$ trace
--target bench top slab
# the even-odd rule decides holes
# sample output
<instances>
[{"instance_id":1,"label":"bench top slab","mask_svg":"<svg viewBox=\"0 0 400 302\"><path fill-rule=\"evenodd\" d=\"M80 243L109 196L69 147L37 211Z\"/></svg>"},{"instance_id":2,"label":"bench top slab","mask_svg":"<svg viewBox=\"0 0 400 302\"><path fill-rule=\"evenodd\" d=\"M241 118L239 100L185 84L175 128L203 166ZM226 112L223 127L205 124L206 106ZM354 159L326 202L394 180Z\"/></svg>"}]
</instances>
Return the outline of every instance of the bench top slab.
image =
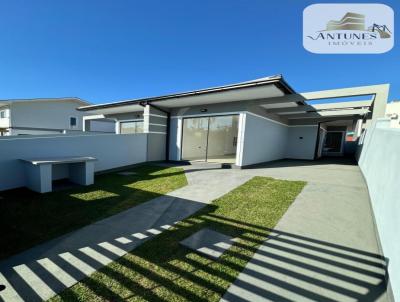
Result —
<instances>
[{"instance_id":1,"label":"bench top slab","mask_svg":"<svg viewBox=\"0 0 400 302\"><path fill-rule=\"evenodd\" d=\"M93 157L89 157L81 156L82 157L76 156L73 156L69 157L51 157L39 158L25 159L21 159L22 161L30 163L33 165L50 164L57 164L72 163L85 162L92 161L96 161L97 159Z\"/></svg>"}]
</instances>

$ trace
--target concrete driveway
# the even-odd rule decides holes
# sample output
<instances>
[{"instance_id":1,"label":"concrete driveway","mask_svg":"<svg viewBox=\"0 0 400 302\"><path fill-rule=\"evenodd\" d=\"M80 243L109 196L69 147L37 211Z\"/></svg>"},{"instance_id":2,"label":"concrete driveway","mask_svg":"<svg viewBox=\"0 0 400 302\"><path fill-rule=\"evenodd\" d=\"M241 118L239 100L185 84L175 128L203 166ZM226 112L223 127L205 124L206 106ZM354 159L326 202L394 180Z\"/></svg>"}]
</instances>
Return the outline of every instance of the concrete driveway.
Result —
<instances>
[{"instance_id":1,"label":"concrete driveway","mask_svg":"<svg viewBox=\"0 0 400 302\"><path fill-rule=\"evenodd\" d=\"M247 170L231 172L247 175L268 176L281 179L308 181L307 185L276 226L270 237L261 247L222 299L229 301L388 301L388 296L386 288L386 263L379 246L369 199L368 191L359 167L348 160L322 160L317 162L297 161L281 161Z\"/></svg>"}]
</instances>

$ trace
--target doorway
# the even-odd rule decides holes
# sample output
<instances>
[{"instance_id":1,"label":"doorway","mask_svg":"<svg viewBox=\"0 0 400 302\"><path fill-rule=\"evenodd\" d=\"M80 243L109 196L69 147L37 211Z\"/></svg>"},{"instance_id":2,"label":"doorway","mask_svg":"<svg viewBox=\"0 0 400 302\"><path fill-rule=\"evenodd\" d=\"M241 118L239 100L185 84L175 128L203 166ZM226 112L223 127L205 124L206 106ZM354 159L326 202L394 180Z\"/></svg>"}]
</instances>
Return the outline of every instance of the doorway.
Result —
<instances>
[{"instance_id":1,"label":"doorway","mask_svg":"<svg viewBox=\"0 0 400 302\"><path fill-rule=\"evenodd\" d=\"M323 150L323 154L327 156L339 156L343 155L343 146L344 142L345 132L341 131L329 131L326 133Z\"/></svg>"},{"instance_id":2,"label":"doorway","mask_svg":"<svg viewBox=\"0 0 400 302\"><path fill-rule=\"evenodd\" d=\"M223 163L235 163L236 159L236 155L238 132L239 115L227 115L225 116L215 116L188 118L183 118L182 143L182 160L197 161L203 161Z\"/></svg>"}]
</instances>

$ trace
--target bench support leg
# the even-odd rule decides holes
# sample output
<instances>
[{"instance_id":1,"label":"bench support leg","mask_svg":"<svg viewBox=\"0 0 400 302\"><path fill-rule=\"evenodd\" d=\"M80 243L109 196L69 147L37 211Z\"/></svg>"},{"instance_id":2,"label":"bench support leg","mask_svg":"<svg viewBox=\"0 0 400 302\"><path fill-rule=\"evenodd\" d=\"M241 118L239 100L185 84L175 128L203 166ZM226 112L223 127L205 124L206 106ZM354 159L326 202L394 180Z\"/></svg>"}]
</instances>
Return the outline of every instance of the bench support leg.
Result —
<instances>
[{"instance_id":1,"label":"bench support leg","mask_svg":"<svg viewBox=\"0 0 400 302\"><path fill-rule=\"evenodd\" d=\"M87 162L69 164L69 179L73 182L82 185L86 185L84 186L90 185L94 183L94 162L91 161Z\"/></svg>"},{"instance_id":2,"label":"bench support leg","mask_svg":"<svg viewBox=\"0 0 400 302\"><path fill-rule=\"evenodd\" d=\"M52 164L44 164L38 165L26 164L27 178L27 187L32 190L41 193L46 193L52 191Z\"/></svg>"}]
</instances>

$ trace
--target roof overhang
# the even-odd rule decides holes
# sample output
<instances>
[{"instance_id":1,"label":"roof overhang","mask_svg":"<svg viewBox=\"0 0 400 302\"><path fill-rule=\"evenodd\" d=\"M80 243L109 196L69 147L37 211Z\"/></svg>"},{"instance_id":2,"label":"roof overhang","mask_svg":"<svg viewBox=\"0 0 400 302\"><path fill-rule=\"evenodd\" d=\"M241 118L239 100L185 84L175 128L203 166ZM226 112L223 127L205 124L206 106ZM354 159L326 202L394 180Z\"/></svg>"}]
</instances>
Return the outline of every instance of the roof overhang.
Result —
<instances>
[{"instance_id":1,"label":"roof overhang","mask_svg":"<svg viewBox=\"0 0 400 302\"><path fill-rule=\"evenodd\" d=\"M285 82L281 75L235 84L216 87L193 91L162 96L123 101L119 102L80 107L78 110L85 111L89 111L96 114L107 114L140 111L144 109L140 106L150 103L164 109L217 104L239 101L268 100L266 99L276 98L295 93L293 89Z\"/></svg>"},{"instance_id":2,"label":"roof overhang","mask_svg":"<svg viewBox=\"0 0 400 302\"><path fill-rule=\"evenodd\" d=\"M85 106L90 105L90 103L79 98L75 97L63 97L61 98L45 98L25 99L12 99L0 100L0 107L7 106L14 103L35 102L60 102L65 101L74 102L78 104L80 106Z\"/></svg>"}]
</instances>

